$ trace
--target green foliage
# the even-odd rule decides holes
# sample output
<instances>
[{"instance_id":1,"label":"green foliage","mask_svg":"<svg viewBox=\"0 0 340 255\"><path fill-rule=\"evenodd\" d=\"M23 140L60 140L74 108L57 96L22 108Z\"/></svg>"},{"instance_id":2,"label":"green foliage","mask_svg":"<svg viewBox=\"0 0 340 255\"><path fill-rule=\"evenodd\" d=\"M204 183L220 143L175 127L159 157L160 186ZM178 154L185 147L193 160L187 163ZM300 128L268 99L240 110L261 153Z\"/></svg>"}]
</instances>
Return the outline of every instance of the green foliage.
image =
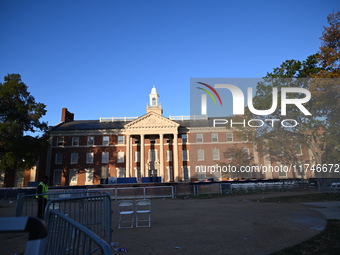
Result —
<instances>
[{"instance_id":1,"label":"green foliage","mask_svg":"<svg viewBox=\"0 0 340 255\"><path fill-rule=\"evenodd\" d=\"M40 153L47 148L47 123L40 121L40 118L46 114L45 105L41 103L37 103L32 95L27 91L27 87L21 80L21 76L18 74L10 74L4 77L4 83L0 83L0 170L5 171L17 169L26 169L32 167L35 163ZM42 132L44 135L35 137L28 135L24 135L28 133Z\"/></svg>"}]
</instances>

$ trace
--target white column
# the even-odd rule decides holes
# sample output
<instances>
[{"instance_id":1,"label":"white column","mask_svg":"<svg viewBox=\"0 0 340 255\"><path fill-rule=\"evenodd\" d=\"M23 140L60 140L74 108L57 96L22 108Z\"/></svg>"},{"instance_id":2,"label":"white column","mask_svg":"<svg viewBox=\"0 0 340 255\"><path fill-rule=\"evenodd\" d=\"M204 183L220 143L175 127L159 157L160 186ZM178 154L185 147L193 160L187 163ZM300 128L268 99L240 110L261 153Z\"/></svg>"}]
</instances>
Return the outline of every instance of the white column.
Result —
<instances>
[{"instance_id":1,"label":"white column","mask_svg":"<svg viewBox=\"0 0 340 255\"><path fill-rule=\"evenodd\" d=\"M164 181L163 179L165 175L164 174L164 135L162 134L158 135L160 136L160 163L159 176L161 177L162 181Z\"/></svg>"},{"instance_id":2,"label":"white column","mask_svg":"<svg viewBox=\"0 0 340 255\"><path fill-rule=\"evenodd\" d=\"M174 135L174 141L173 145L174 155L173 159L174 169L173 168L174 172L174 181L178 182L180 180L179 177L178 160L178 134L176 133L172 134Z\"/></svg>"},{"instance_id":3,"label":"white column","mask_svg":"<svg viewBox=\"0 0 340 255\"><path fill-rule=\"evenodd\" d=\"M144 153L145 155L144 149L145 151L144 144L144 134L140 135L140 163L140 168L142 177L146 177L145 172L145 158Z\"/></svg>"},{"instance_id":4,"label":"white column","mask_svg":"<svg viewBox=\"0 0 340 255\"><path fill-rule=\"evenodd\" d=\"M130 135L127 135L126 138L126 177L130 177L131 175L130 170L131 166L130 157Z\"/></svg>"}]
</instances>

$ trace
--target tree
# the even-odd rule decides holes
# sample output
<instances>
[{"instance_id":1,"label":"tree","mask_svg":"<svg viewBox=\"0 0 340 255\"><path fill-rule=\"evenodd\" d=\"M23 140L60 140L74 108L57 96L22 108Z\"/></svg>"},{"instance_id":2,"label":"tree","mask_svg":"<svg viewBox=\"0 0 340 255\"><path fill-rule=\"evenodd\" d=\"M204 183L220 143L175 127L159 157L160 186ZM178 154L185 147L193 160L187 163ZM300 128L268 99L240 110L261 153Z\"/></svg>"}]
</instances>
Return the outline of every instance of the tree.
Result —
<instances>
[{"instance_id":1,"label":"tree","mask_svg":"<svg viewBox=\"0 0 340 255\"><path fill-rule=\"evenodd\" d=\"M47 139L47 123L40 121L40 118L46 114L45 105L41 103L37 103L32 95L27 91L27 86L22 82L20 74L10 74L4 77L4 83L0 83L0 171L5 173L5 178L4 185L7 187L14 186L14 179L16 171L29 169L34 166L41 152L47 149L48 144ZM36 132L42 132L43 135L33 137L28 133L33 134Z\"/></svg>"},{"instance_id":2,"label":"tree","mask_svg":"<svg viewBox=\"0 0 340 255\"><path fill-rule=\"evenodd\" d=\"M228 150L223 153L225 159L229 160L228 164L224 162L219 164L222 166L226 166L228 165L230 167L227 167L228 171L223 171L223 173L224 177L229 178L243 178L248 179L253 178L251 171L247 171L246 169L241 169L242 166L251 166L251 162L253 158L249 151L245 148L240 148L236 146L236 144L233 145L235 146L228 148Z\"/></svg>"},{"instance_id":3,"label":"tree","mask_svg":"<svg viewBox=\"0 0 340 255\"><path fill-rule=\"evenodd\" d=\"M317 78L333 78L331 79L315 79L319 81L311 85L311 91L315 96L317 103L315 106L315 112L318 117L323 120L325 126L324 139L327 143L323 157L323 161L327 163L338 163L340 159L340 84L339 79L335 80L334 78L340 78L340 12L328 14L327 19L329 26L325 26L321 37L319 38L322 40L317 57L318 63L323 69L312 77Z\"/></svg>"}]
</instances>

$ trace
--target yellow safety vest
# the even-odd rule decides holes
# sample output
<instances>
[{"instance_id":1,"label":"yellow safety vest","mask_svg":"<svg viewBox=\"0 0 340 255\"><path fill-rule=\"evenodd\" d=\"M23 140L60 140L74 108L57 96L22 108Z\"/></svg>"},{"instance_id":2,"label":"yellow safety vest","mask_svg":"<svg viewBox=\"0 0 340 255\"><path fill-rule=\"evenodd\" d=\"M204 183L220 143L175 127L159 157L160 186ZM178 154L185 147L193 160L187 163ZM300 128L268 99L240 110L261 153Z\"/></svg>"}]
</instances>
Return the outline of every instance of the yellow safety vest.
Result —
<instances>
[{"instance_id":1,"label":"yellow safety vest","mask_svg":"<svg viewBox=\"0 0 340 255\"><path fill-rule=\"evenodd\" d=\"M41 185L42 185L42 193L46 194L42 196L42 197L47 199L48 197L47 192L48 194L48 187L44 182L40 182L38 186ZM39 196L36 196L36 198L39 198Z\"/></svg>"}]
</instances>

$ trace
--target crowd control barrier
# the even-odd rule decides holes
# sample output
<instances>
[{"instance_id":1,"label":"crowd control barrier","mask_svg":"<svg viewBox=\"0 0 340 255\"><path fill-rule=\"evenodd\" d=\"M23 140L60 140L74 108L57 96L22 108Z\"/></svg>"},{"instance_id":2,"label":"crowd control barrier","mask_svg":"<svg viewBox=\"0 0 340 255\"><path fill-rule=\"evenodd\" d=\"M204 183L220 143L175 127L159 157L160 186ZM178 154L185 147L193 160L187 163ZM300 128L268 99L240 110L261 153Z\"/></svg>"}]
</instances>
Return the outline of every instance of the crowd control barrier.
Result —
<instances>
[{"instance_id":1,"label":"crowd control barrier","mask_svg":"<svg viewBox=\"0 0 340 255\"><path fill-rule=\"evenodd\" d=\"M48 243L48 248L47 255L66 255L64 254L72 255L70 254L79 255L94 255L98 254L105 255L111 255L112 253L110 246L103 240L90 230L74 220L70 218L64 214L56 210L49 210L47 214L48 236L49 234Z\"/></svg>"}]
</instances>

